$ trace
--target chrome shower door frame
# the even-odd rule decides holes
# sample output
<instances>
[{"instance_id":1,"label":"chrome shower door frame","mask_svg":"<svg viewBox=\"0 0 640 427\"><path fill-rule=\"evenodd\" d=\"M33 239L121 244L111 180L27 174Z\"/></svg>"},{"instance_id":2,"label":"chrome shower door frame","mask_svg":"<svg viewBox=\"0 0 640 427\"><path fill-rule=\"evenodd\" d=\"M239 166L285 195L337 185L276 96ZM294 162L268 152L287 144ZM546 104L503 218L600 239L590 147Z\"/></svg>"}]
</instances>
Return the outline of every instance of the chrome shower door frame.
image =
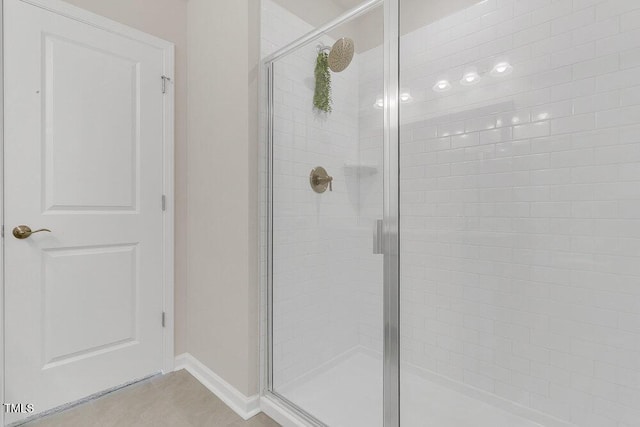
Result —
<instances>
[{"instance_id":1,"label":"chrome shower door frame","mask_svg":"<svg viewBox=\"0 0 640 427\"><path fill-rule=\"evenodd\" d=\"M383 383L384 427L400 427L400 239L399 235L400 213L400 155L399 134L400 130L399 109L400 100L399 75L399 50L400 0L385 0L384 37L385 90L383 159L384 167L383 216L384 290L384 368Z\"/></svg>"},{"instance_id":2,"label":"chrome shower door frame","mask_svg":"<svg viewBox=\"0 0 640 427\"><path fill-rule=\"evenodd\" d=\"M274 62L301 47L315 41L318 37L382 4L384 8L384 134L383 221L384 331L383 382L384 404L383 417L384 427L400 427L400 293L399 264L400 249L399 228L399 87L399 0L370 0L327 24L311 32L267 57L263 61L263 78L266 100L266 121L263 125L266 148L266 176L263 180L262 187L266 194L266 213L262 223L266 231L266 270L262 275L262 323L264 328L261 339L261 350L263 355L261 395L295 415L301 421L313 426L326 426L322 422L275 391L273 386L273 184Z\"/></svg>"}]
</instances>

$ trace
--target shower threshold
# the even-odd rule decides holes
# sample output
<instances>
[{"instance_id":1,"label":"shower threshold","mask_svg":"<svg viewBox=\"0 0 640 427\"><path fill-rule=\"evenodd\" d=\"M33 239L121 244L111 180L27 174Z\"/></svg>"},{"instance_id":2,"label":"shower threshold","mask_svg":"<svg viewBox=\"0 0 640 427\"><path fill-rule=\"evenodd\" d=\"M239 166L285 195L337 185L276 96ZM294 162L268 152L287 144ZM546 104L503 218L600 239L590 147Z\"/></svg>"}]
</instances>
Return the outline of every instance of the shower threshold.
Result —
<instances>
[{"instance_id":1,"label":"shower threshold","mask_svg":"<svg viewBox=\"0 0 640 427\"><path fill-rule=\"evenodd\" d=\"M280 394L324 423L332 427L382 427L382 361L380 355L365 349L357 349L348 352L322 367L279 389ZM417 368L409 367L402 372L402 407L401 418L403 427L433 426L447 427L557 427L570 425L555 419L543 420L546 416L536 412L534 417L525 417L524 413L531 410L522 407L523 416L512 413L498 406L452 388L433 378L433 374L419 373Z\"/></svg>"}]
</instances>

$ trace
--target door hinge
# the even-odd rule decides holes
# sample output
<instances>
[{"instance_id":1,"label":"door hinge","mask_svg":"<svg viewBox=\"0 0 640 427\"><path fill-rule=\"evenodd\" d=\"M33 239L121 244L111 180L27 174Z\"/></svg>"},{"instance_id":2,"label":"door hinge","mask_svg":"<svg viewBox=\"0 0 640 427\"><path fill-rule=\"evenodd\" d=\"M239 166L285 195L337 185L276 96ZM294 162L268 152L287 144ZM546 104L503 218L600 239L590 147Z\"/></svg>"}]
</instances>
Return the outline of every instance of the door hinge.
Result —
<instances>
[{"instance_id":1,"label":"door hinge","mask_svg":"<svg viewBox=\"0 0 640 427\"><path fill-rule=\"evenodd\" d=\"M166 320L165 322L166 316L165 312L162 312L162 322L161 320L162 327L165 327L166 325Z\"/></svg>"},{"instance_id":2,"label":"door hinge","mask_svg":"<svg viewBox=\"0 0 640 427\"><path fill-rule=\"evenodd\" d=\"M171 78L163 75L162 77L161 75L162 83L162 93L165 94L167 90L167 83L170 82L171 82Z\"/></svg>"},{"instance_id":3,"label":"door hinge","mask_svg":"<svg viewBox=\"0 0 640 427\"><path fill-rule=\"evenodd\" d=\"M5 224L1 225L1 228L0 233L2 238L4 238L4 225Z\"/></svg>"},{"instance_id":4,"label":"door hinge","mask_svg":"<svg viewBox=\"0 0 640 427\"><path fill-rule=\"evenodd\" d=\"M164 195L162 195L162 200L161 204L162 208L162 211L166 211L166 196Z\"/></svg>"}]
</instances>

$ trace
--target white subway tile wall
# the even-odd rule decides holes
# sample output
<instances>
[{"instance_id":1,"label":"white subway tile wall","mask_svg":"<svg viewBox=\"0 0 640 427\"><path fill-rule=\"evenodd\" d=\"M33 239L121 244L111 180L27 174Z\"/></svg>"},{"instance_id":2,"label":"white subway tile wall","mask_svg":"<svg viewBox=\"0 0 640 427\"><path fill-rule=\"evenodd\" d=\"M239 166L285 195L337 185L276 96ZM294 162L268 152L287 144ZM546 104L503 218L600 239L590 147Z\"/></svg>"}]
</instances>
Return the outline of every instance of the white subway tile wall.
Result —
<instances>
[{"instance_id":1,"label":"white subway tile wall","mask_svg":"<svg viewBox=\"0 0 640 427\"><path fill-rule=\"evenodd\" d=\"M410 89L414 101L401 105L401 217L402 361L457 382L462 387L473 388L529 409L580 427L640 427L640 2L633 0L487 0L401 37L401 86ZM467 87L458 83L469 67L476 67L481 81ZM371 70L366 61L375 61L380 53L372 51L360 55L361 70ZM507 61L513 68L509 75L490 73L496 64ZM435 93L433 85L444 78L451 82L451 90ZM361 118L361 151L364 132L374 132ZM360 74L361 86L368 75Z\"/></svg>"}]
</instances>

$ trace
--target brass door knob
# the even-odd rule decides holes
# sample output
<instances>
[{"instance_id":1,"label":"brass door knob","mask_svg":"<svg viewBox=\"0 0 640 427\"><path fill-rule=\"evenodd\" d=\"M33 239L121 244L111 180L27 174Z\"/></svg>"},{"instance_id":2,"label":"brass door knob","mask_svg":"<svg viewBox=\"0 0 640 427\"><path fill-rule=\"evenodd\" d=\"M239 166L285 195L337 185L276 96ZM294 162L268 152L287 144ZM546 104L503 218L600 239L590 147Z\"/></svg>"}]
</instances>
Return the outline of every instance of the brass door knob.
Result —
<instances>
[{"instance_id":1,"label":"brass door knob","mask_svg":"<svg viewBox=\"0 0 640 427\"><path fill-rule=\"evenodd\" d=\"M15 238L20 239L26 239L32 235L32 234L42 232L51 232L51 230L47 229L40 229L33 231L32 231L30 227L25 225L19 225L13 229L13 234Z\"/></svg>"}]
</instances>

